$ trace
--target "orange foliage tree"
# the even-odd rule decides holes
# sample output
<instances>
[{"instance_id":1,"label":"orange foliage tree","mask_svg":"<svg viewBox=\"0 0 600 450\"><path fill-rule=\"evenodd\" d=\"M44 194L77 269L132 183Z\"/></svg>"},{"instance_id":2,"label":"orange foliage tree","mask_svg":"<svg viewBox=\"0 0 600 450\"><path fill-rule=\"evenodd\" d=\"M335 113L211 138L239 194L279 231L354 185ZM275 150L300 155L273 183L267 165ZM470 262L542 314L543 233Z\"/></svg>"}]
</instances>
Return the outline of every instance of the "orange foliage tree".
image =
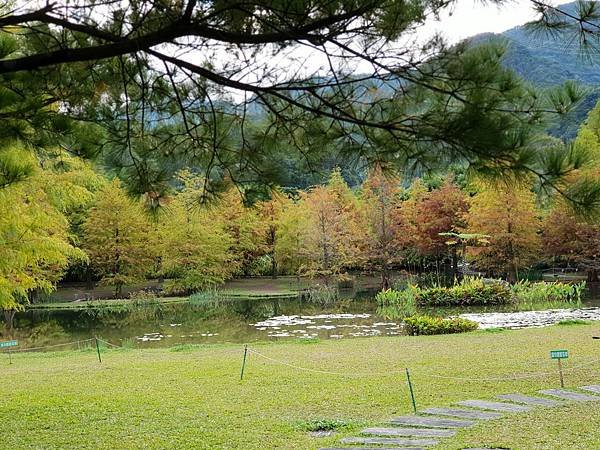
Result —
<instances>
[{"instance_id":1,"label":"orange foliage tree","mask_svg":"<svg viewBox=\"0 0 600 450\"><path fill-rule=\"evenodd\" d=\"M453 182L452 178L446 178L441 186L437 189L421 194L419 199L415 204L414 245L417 251L423 255L434 258L437 263L451 253L453 275L457 275L458 261L456 246L447 246L447 237L442 233L456 233L465 226L464 216L468 209L468 202L465 193Z\"/></svg>"},{"instance_id":2,"label":"orange foliage tree","mask_svg":"<svg viewBox=\"0 0 600 450\"><path fill-rule=\"evenodd\" d=\"M391 269L402 260L402 252L407 242L406 227L402 226L404 222L400 213L401 198L402 190L399 177L393 174L384 173L380 167L375 167L370 172L362 187L361 198L361 208L363 215L365 234L362 258L366 267L378 271L381 275L382 289L390 288L391 274Z\"/></svg>"},{"instance_id":3,"label":"orange foliage tree","mask_svg":"<svg viewBox=\"0 0 600 450\"><path fill-rule=\"evenodd\" d=\"M541 228L541 221L539 212L536 206L535 196L528 186L510 186L502 184L483 187L471 201L471 206L466 217L468 233L481 233L489 236L489 242L487 246L478 248L471 248L470 253L478 267L497 275L504 275L510 283L519 279L519 270L527 267L537 260L541 252L541 241L539 233Z\"/></svg>"},{"instance_id":4,"label":"orange foliage tree","mask_svg":"<svg viewBox=\"0 0 600 450\"><path fill-rule=\"evenodd\" d=\"M303 203L307 209L309 218L308 225L309 229L306 235L306 249L307 263L305 267L306 275L321 277L327 285L333 278L339 276L344 269L356 263L360 254L362 235L360 215L357 199L343 179L340 172L336 170L332 174L327 185L314 187L303 196Z\"/></svg>"}]
</instances>

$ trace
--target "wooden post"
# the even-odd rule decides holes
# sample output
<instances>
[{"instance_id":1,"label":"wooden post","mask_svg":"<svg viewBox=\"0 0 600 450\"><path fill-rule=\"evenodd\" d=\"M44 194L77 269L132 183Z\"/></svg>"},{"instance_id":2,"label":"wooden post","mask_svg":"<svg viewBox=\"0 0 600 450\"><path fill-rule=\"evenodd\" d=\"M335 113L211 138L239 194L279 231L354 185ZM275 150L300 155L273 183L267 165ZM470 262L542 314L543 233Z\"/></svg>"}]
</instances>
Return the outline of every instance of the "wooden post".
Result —
<instances>
[{"instance_id":1,"label":"wooden post","mask_svg":"<svg viewBox=\"0 0 600 450\"><path fill-rule=\"evenodd\" d=\"M102 363L100 349L99 345L99 341L97 337L95 337L95 341L99 363Z\"/></svg>"},{"instance_id":2,"label":"wooden post","mask_svg":"<svg viewBox=\"0 0 600 450\"><path fill-rule=\"evenodd\" d=\"M11 349L12 348L8 347L9 363L10 364L12 364L12 360Z\"/></svg>"},{"instance_id":3,"label":"wooden post","mask_svg":"<svg viewBox=\"0 0 600 450\"><path fill-rule=\"evenodd\" d=\"M410 376L409 370L410 369L406 368L406 374L410 393L413 409L415 414L417 413L417 409L416 404L414 393Z\"/></svg>"},{"instance_id":4,"label":"wooden post","mask_svg":"<svg viewBox=\"0 0 600 450\"><path fill-rule=\"evenodd\" d=\"M244 373L247 356L248 345L246 343L244 346L244 352L242 366L241 368L240 381L243 380Z\"/></svg>"},{"instance_id":5,"label":"wooden post","mask_svg":"<svg viewBox=\"0 0 600 450\"><path fill-rule=\"evenodd\" d=\"M558 365L560 381L561 388L564 388L564 383L562 369L561 358L558 358Z\"/></svg>"}]
</instances>

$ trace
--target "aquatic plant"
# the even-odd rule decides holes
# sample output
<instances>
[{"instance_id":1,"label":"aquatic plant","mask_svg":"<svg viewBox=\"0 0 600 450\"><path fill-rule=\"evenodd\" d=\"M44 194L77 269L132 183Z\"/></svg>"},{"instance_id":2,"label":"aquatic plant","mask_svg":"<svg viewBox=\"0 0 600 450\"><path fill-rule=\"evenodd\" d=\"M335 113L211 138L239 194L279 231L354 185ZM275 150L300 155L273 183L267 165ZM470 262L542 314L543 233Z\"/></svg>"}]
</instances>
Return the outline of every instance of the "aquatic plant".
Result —
<instances>
[{"instance_id":1,"label":"aquatic plant","mask_svg":"<svg viewBox=\"0 0 600 450\"><path fill-rule=\"evenodd\" d=\"M586 282L574 283L575 284L556 282L539 282L521 281L511 286L511 290L517 300L521 304L531 304L547 302L556 302L576 305L580 304L582 294L586 286Z\"/></svg>"},{"instance_id":2,"label":"aquatic plant","mask_svg":"<svg viewBox=\"0 0 600 450\"><path fill-rule=\"evenodd\" d=\"M412 335L425 335L450 334L466 332L475 330L479 327L477 323L467 319L461 318L448 318L434 317L424 315L407 317L404 320L406 328L407 334Z\"/></svg>"}]
</instances>

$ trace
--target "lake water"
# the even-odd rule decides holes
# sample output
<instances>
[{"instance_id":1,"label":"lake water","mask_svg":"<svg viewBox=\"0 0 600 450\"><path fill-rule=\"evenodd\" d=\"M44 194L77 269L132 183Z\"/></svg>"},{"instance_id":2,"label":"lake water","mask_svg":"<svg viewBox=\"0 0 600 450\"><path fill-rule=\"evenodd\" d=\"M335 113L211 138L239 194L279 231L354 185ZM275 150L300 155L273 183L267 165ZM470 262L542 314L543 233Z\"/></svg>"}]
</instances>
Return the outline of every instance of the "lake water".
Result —
<instances>
[{"instance_id":1,"label":"lake water","mask_svg":"<svg viewBox=\"0 0 600 450\"><path fill-rule=\"evenodd\" d=\"M321 306L294 299L259 300L222 300L200 305L181 303L142 306L128 310L109 308L70 310L29 310L15 315L14 330L0 330L2 339L11 338L18 339L20 348L44 346L83 340L96 336L118 345L128 345L136 347L169 347L181 344L221 343L226 342L239 343L270 340L327 339L344 339L367 336L386 336L403 334L401 321L389 320L379 315L371 294L364 298L345 299L330 305ZM438 311L446 316L462 314L480 323L482 328L501 327L512 328L549 325L565 318L580 318L588 320L600 320L600 295L595 292L587 294L583 308L567 311L518 312L507 310L502 311L480 308Z\"/></svg>"}]
</instances>

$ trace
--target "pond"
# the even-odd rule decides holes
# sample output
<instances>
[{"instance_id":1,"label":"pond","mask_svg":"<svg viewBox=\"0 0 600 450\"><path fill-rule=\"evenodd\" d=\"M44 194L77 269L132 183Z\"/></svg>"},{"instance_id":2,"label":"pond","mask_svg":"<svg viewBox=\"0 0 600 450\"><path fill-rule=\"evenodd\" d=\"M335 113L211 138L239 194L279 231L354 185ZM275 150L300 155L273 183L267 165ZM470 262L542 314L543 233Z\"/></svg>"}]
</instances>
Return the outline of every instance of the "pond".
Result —
<instances>
[{"instance_id":1,"label":"pond","mask_svg":"<svg viewBox=\"0 0 600 450\"><path fill-rule=\"evenodd\" d=\"M211 301L204 304L176 303L147 305L128 308L94 308L51 310L29 310L15 315L14 330L0 330L2 338L18 339L20 348L59 344L88 339L97 336L114 344L138 347L171 347L179 344L240 343L269 340L330 339L343 339L367 336L390 336L404 333L400 320L389 320L379 315L371 293L364 293L353 298L344 299L330 305L316 305L297 299L244 299ZM507 310L477 308L435 311L447 316L460 314L480 323L482 328L499 327L513 328L550 325L566 318L579 318L589 320L600 320L600 295L596 292L588 292L581 308L569 310L554 310L550 304L544 311L518 312Z\"/></svg>"}]
</instances>

